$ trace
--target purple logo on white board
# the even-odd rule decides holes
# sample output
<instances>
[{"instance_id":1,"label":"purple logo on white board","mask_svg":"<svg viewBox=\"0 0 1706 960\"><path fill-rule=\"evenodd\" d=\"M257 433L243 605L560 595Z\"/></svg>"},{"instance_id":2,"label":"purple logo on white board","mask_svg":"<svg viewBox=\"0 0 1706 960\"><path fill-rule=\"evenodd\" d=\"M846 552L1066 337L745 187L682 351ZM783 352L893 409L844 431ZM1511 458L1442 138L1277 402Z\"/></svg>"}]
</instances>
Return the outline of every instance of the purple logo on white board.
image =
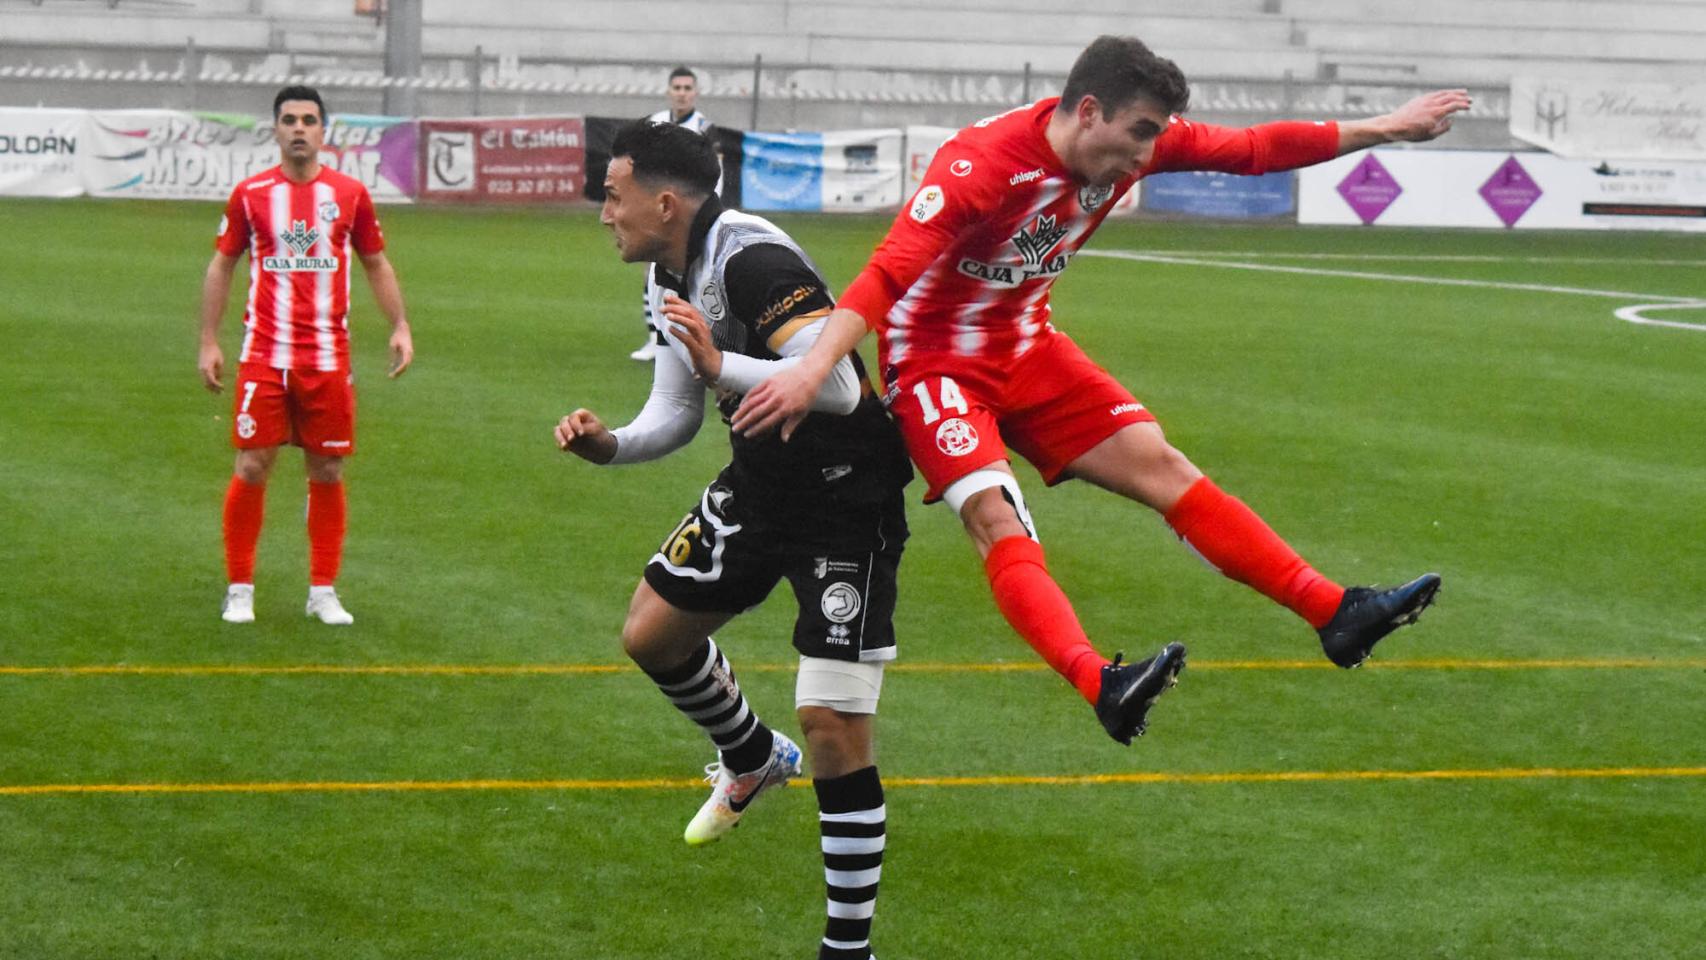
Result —
<instances>
[{"instance_id":1,"label":"purple logo on white board","mask_svg":"<svg viewBox=\"0 0 1706 960\"><path fill-rule=\"evenodd\" d=\"M1336 189L1364 224L1371 224L1403 193L1402 188L1371 151L1338 185Z\"/></svg>"},{"instance_id":2,"label":"purple logo on white board","mask_svg":"<svg viewBox=\"0 0 1706 960\"><path fill-rule=\"evenodd\" d=\"M1496 169L1492 176L1477 191L1507 228L1513 226L1534 204L1544 193L1513 154Z\"/></svg>"}]
</instances>

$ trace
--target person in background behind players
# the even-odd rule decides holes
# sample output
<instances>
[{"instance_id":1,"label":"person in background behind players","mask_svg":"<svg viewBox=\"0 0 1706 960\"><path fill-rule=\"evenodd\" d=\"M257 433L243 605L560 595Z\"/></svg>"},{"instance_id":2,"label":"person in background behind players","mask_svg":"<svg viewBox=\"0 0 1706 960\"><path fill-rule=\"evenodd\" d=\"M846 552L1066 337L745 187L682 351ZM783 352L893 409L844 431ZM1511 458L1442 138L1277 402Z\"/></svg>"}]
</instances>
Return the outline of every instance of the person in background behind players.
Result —
<instances>
[{"instance_id":1,"label":"person in background behind players","mask_svg":"<svg viewBox=\"0 0 1706 960\"><path fill-rule=\"evenodd\" d=\"M354 398L347 329L350 253L359 256L379 307L390 322L391 378L401 375L413 361L412 339L397 278L383 251L385 243L371 197L363 184L319 163L327 116L320 94L310 87L290 86L275 95L273 132L281 153L281 164L236 184L225 210L202 288L199 369L207 390L221 392L224 360L217 337L237 259L246 251L250 260L250 285L233 401L233 440L238 452L222 515L228 585L221 617L229 623L254 621L254 561L263 515L265 486L281 445L288 442L303 448L308 481L309 587L306 614L330 625L353 622L334 590L346 527L346 502L342 476L344 459L354 452Z\"/></svg>"},{"instance_id":2,"label":"person in background behind players","mask_svg":"<svg viewBox=\"0 0 1706 960\"><path fill-rule=\"evenodd\" d=\"M897 653L893 619L899 563L906 535L903 488L912 476L898 432L869 385L857 355L841 357L794 442L731 435L732 458L646 565L622 630L623 649L681 712L698 724L719 752L708 771L713 790L683 834L692 846L713 842L734 828L759 795L800 773L800 748L758 719L711 634L787 580L798 606L792 639L800 657L794 701L810 755L828 900L819 960L869 960L871 928L886 843L886 810L872 736L885 665ZM622 261L649 263L648 294L665 325L666 345L655 362L652 394L630 424L612 430L584 407L561 419L554 432L559 448L596 464L623 464L659 459L689 443L705 417L704 393L714 389L725 418L747 389L806 352L834 302L828 287L801 247L762 218L724 209L713 191L719 168L709 141L671 125L642 122L620 132L613 145L601 221L611 230Z\"/></svg>"},{"instance_id":3,"label":"person in background behind players","mask_svg":"<svg viewBox=\"0 0 1706 960\"><path fill-rule=\"evenodd\" d=\"M801 364L751 391L732 422L744 434L787 429L816 392L827 365L857 344L869 326L879 332L884 378L909 452L928 482L926 501L947 500L982 556L996 604L1013 628L1093 705L1108 734L1125 743L1143 728L1113 708L1130 696L1129 671L1178 670L1185 652L1177 643L1139 665L1109 664L1090 644L1070 603L1047 569L1037 534L1008 461L1008 445L1034 464L1048 484L1078 477L1152 508L1213 568L1287 607L1315 628L1328 659L1342 667L1358 666L1382 637L1418 616L1434 597L1440 577L1429 573L1393 590L1345 589L1314 570L1244 503L1222 491L1165 438L1152 413L1054 326L1048 296L1053 282L1122 196L1145 174L1183 170L1215 170L1246 175L1299 168L1384 142L1431 140L1449 129L1453 115L1471 106L1467 91L1447 90L1419 96L1387 115L1361 121L1265 124L1246 129L1222 128L1185 119L1189 89L1181 70L1134 38L1101 36L1082 52L1061 95L978 122L945 143L869 264L843 295L822 336ZM1133 314L1141 321L1144 300L1133 298Z\"/></svg>"},{"instance_id":4,"label":"person in background behind players","mask_svg":"<svg viewBox=\"0 0 1706 960\"><path fill-rule=\"evenodd\" d=\"M647 117L646 122L678 125L704 136L712 125L708 118L697 109L698 88L696 74L683 64L672 71L668 81L668 95L670 106ZM646 339L642 346L631 353L630 358L644 363L656 359L662 341L650 302L643 297L644 318L646 329Z\"/></svg>"}]
</instances>

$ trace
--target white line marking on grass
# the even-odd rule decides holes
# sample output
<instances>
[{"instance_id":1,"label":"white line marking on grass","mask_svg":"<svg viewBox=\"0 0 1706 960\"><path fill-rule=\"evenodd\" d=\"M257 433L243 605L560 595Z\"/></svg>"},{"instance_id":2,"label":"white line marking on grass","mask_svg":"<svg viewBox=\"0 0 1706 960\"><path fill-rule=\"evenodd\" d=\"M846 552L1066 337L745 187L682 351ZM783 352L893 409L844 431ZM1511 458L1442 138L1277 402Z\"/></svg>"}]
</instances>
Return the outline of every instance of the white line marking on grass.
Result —
<instances>
[{"instance_id":1,"label":"white line marking on grass","mask_svg":"<svg viewBox=\"0 0 1706 960\"><path fill-rule=\"evenodd\" d=\"M1641 310L1706 308L1706 300L1657 294L1537 284L1316 268L1227 260L1219 260L1114 250L1085 250L1079 255L1163 264L1211 267L1326 277L1374 280L1391 282L1584 296L1635 301L1642 305L1617 311L1616 317L1633 323L1706 332L1706 324L1691 324L1674 321L1658 321L1645 318L1635 319ZM1631 308L1636 312L1631 315L1625 315Z\"/></svg>"},{"instance_id":2,"label":"white line marking on grass","mask_svg":"<svg viewBox=\"0 0 1706 960\"><path fill-rule=\"evenodd\" d=\"M1442 780L1550 780L1706 778L1706 767L1539 768L1480 769L1205 772L1194 773L1136 772L1106 774L884 777L885 788L937 787L942 788L1044 786L1303 783ZM646 778L642 779L455 780L447 781L339 781L204 783L33 784L0 785L0 796L333 793L512 791L570 791L603 792L643 790L703 790L703 778ZM797 789L812 788L810 781L796 780L788 785Z\"/></svg>"},{"instance_id":3,"label":"white line marking on grass","mask_svg":"<svg viewBox=\"0 0 1706 960\"><path fill-rule=\"evenodd\" d=\"M1634 324L1686 329L1706 332L1706 323L1690 323L1679 321L1653 319L1642 315L1649 311L1672 310L1699 310L1706 309L1706 302L1700 303L1669 303L1636 305L1620 308L1614 313L1618 318Z\"/></svg>"},{"instance_id":4,"label":"white line marking on grass","mask_svg":"<svg viewBox=\"0 0 1706 960\"><path fill-rule=\"evenodd\" d=\"M1663 259L1651 258L1473 255L1336 253L1320 252L1183 250L1156 249L1127 252L1150 256L1173 257L1220 257L1253 260L1333 260L1374 262L1507 263L1573 265L1601 265L1706 267L1706 259ZM1099 251L1084 251L1082 255L1094 255Z\"/></svg>"}]
</instances>

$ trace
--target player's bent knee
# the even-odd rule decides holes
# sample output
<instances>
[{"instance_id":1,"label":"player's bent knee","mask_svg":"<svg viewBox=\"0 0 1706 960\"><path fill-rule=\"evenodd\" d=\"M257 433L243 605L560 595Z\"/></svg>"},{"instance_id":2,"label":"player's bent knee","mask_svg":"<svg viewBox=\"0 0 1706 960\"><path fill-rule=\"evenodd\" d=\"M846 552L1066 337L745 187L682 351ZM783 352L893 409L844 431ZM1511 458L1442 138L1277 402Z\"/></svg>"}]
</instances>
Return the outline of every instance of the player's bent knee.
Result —
<instances>
[{"instance_id":1,"label":"player's bent knee","mask_svg":"<svg viewBox=\"0 0 1706 960\"><path fill-rule=\"evenodd\" d=\"M1031 517L1016 478L1009 472L997 470L978 470L951 484L943 493L943 500L955 511L973 538L985 551L994 543L1009 536L1023 536L1038 539L1034 522Z\"/></svg>"},{"instance_id":2,"label":"player's bent knee","mask_svg":"<svg viewBox=\"0 0 1706 960\"><path fill-rule=\"evenodd\" d=\"M235 459L234 474L245 483L253 485L266 482L276 459L277 447L240 450Z\"/></svg>"},{"instance_id":3,"label":"player's bent knee","mask_svg":"<svg viewBox=\"0 0 1706 960\"><path fill-rule=\"evenodd\" d=\"M845 713L827 707L803 706L798 709L799 722L811 760L813 776L817 779L828 779L842 776L872 765L874 758L871 715Z\"/></svg>"}]
</instances>

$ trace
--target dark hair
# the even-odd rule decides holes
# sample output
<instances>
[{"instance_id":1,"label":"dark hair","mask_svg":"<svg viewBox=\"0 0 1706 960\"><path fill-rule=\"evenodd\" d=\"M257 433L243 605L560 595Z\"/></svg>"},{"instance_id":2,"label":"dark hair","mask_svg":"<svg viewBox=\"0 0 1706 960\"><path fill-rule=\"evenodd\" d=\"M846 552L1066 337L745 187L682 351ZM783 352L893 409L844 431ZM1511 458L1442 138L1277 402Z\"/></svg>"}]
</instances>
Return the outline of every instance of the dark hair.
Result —
<instances>
[{"instance_id":1,"label":"dark hair","mask_svg":"<svg viewBox=\"0 0 1706 960\"><path fill-rule=\"evenodd\" d=\"M639 121L623 127L617 134L610 149L610 158L628 157L633 162L634 178L651 190L667 185L676 188L687 196L701 198L710 196L714 192L721 170L709 138L676 124Z\"/></svg>"},{"instance_id":2,"label":"dark hair","mask_svg":"<svg viewBox=\"0 0 1706 960\"><path fill-rule=\"evenodd\" d=\"M675 68L671 73L669 77L670 81L684 76L693 80L697 83L696 73L684 65Z\"/></svg>"},{"instance_id":3,"label":"dark hair","mask_svg":"<svg viewBox=\"0 0 1706 960\"><path fill-rule=\"evenodd\" d=\"M289 101L310 101L318 105L321 123L325 122L327 118L327 112L320 94L315 88L303 85L292 85L281 89L275 96L273 103L273 115L276 122L282 103Z\"/></svg>"},{"instance_id":4,"label":"dark hair","mask_svg":"<svg viewBox=\"0 0 1706 960\"><path fill-rule=\"evenodd\" d=\"M1106 117L1140 98L1150 99L1170 114L1183 114L1189 103L1189 86L1181 70L1172 60L1157 56L1138 38L1104 35L1097 38L1082 52L1070 71L1060 101L1061 109L1074 110L1085 96L1095 96Z\"/></svg>"}]
</instances>

